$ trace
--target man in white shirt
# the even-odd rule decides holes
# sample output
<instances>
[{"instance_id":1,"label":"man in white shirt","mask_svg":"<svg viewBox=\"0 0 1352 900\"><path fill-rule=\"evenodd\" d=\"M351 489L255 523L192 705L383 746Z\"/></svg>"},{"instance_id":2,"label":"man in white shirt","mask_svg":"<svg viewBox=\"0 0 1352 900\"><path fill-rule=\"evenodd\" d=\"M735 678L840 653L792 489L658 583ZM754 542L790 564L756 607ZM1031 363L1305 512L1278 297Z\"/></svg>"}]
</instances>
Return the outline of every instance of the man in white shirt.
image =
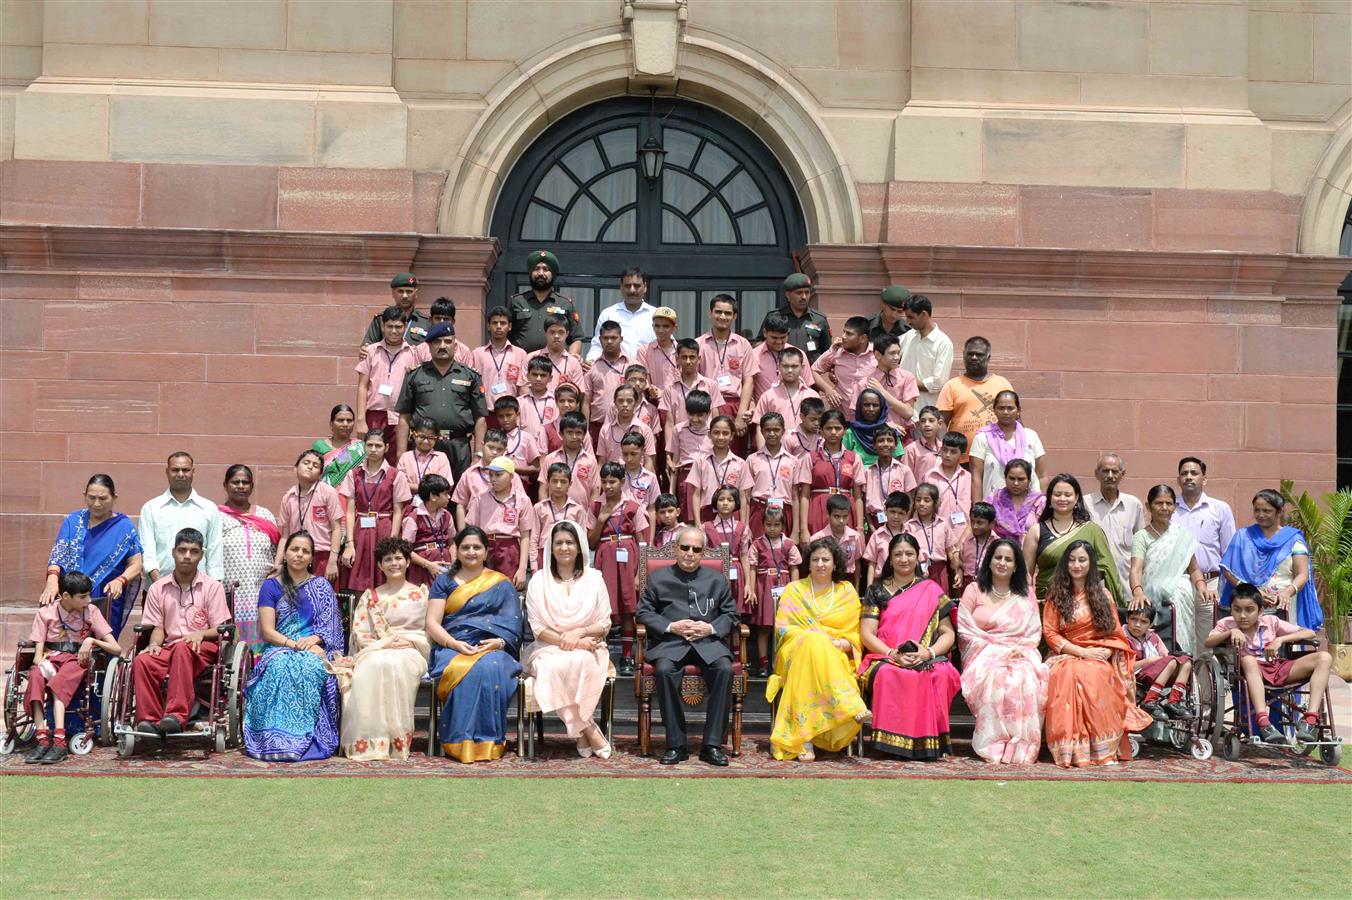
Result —
<instances>
[{"instance_id":1,"label":"man in white shirt","mask_svg":"<svg viewBox=\"0 0 1352 900\"><path fill-rule=\"evenodd\" d=\"M1119 454L1105 452L1098 459L1094 473L1101 489L1086 496L1086 506L1092 520L1100 526L1106 535L1123 587L1129 584L1130 562L1134 535L1145 526L1144 506L1140 499L1132 495L1120 493L1119 487L1125 472L1125 465Z\"/></svg>"},{"instance_id":2,"label":"man in white shirt","mask_svg":"<svg viewBox=\"0 0 1352 900\"><path fill-rule=\"evenodd\" d=\"M219 581L224 581L221 519L218 505L202 497L193 488L195 465L192 456L183 450L168 457L166 471L169 487L165 493L146 502L141 509L138 524L138 534L143 550L144 565L150 582L158 580L161 575L174 571L173 549L176 535L184 528L197 529L204 537L202 566L207 575Z\"/></svg>"},{"instance_id":3,"label":"man in white shirt","mask_svg":"<svg viewBox=\"0 0 1352 900\"><path fill-rule=\"evenodd\" d=\"M901 367L911 372L916 379L920 391L916 407L917 412L925 406L936 405L943 385L949 380L954 356L953 342L932 320L932 303L926 295L917 294L910 297L904 314L911 329L900 337L902 356Z\"/></svg>"},{"instance_id":4,"label":"man in white shirt","mask_svg":"<svg viewBox=\"0 0 1352 900\"><path fill-rule=\"evenodd\" d=\"M636 359L639 348L643 345L656 340L652 319L656 308L645 301L649 278L639 267L629 267L621 275L621 288L622 302L602 310L596 318L595 330L585 359L588 364L595 362L601 356L600 327L605 321L614 321L620 324L622 333L621 353L629 359Z\"/></svg>"}]
</instances>

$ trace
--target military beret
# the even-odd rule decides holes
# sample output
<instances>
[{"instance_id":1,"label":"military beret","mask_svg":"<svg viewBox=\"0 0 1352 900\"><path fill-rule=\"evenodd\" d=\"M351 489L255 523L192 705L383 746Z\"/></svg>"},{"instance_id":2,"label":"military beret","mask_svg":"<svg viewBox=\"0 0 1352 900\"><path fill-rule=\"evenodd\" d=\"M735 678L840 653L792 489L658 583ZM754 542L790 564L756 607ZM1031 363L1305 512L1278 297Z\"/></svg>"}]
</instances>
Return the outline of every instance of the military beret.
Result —
<instances>
[{"instance_id":1,"label":"military beret","mask_svg":"<svg viewBox=\"0 0 1352 900\"><path fill-rule=\"evenodd\" d=\"M400 273L393 277L390 283L392 289L403 287L409 287L418 288L418 283L416 276L411 273Z\"/></svg>"},{"instance_id":2,"label":"military beret","mask_svg":"<svg viewBox=\"0 0 1352 900\"><path fill-rule=\"evenodd\" d=\"M448 322L440 322L431 326L427 333L425 338L426 342L430 343L441 337L453 337L455 334L454 326Z\"/></svg>"},{"instance_id":3,"label":"military beret","mask_svg":"<svg viewBox=\"0 0 1352 900\"><path fill-rule=\"evenodd\" d=\"M806 275L802 273L793 273L784 280L782 286L785 292L805 288L810 288L812 285L811 279Z\"/></svg>"},{"instance_id":4,"label":"military beret","mask_svg":"<svg viewBox=\"0 0 1352 900\"><path fill-rule=\"evenodd\" d=\"M886 288L882 291L881 296L882 301L889 306L900 309L904 307L911 297L911 293L906 287L898 285L894 285Z\"/></svg>"},{"instance_id":5,"label":"military beret","mask_svg":"<svg viewBox=\"0 0 1352 900\"><path fill-rule=\"evenodd\" d=\"M547 250L539 250L530 252L527 261L527 271L533 270L536 266L542 262L546 264L556 277L560 271L560 265L556 256L551 252Z\"/></svg>"}]
</instances>

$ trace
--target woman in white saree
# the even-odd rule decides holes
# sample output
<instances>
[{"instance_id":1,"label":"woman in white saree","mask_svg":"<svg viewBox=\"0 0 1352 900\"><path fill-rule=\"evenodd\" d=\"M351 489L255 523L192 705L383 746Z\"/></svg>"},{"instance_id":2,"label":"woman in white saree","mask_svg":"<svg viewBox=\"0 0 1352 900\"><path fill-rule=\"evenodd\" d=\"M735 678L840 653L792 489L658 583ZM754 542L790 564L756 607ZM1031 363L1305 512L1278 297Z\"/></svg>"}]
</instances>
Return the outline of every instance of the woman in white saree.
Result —
<instances>
[{"instance_id":1,"label":"woman in white saree","mask_svg":"<svg viewBox=\"0 0 1352 900\"><path fill-rule=\"evenodd\" d=\"M1216 600L1214 592L1210 591L1195 558L1197 547L1195 540L1185 528L1171 522L1177 501L1173 488L1165 483L1152 487L1147 496L1147 504L1150 520L1145 527L1136 533L1133 540L1130 573L1131 597L1129 609L1137 609L1147 606L1153 608L1156 628L1168 622L1170 606L1174 612L1174 640L1181 652L1196 656L1197 625L1194 591L1214 607Z\"/></svg>"}]
</instances>

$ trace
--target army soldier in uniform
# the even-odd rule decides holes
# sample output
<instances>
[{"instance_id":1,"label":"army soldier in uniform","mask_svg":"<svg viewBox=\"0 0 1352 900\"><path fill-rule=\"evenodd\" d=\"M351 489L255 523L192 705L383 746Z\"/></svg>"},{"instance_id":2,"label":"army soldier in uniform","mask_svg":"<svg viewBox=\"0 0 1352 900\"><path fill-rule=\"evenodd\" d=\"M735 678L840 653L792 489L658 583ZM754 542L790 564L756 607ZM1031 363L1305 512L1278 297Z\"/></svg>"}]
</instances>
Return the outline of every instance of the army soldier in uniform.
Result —
<instances>
[{"instance_id":1,"label":"army soldier in uniform","mask_svg":"<svg viewBox=\"0 0 1352 900\"><path fill-rule=\"evenodd\" d=\"M812 283L806 274L793 273L784 280L783 287L787 303L771 312L785 316L789 323L788 342L803 351L811 362L815 362L817 358L830 348L832 341L830 326L826 317L820 312L809 307L812 294ZM760 330L763 338L764 322Z\"/></svg>"},{"instance_id":2,"label":"army soldier in uniform","mask_svg":"<svg viewBox=\"0 0 1352 900\"><path fill-rule=\"evenodd\" d=\"M439 323L428 330L428 342L432 349L432 359L409 371L405 377L396 407L400 415L396 439L400 454L407 449L411 421L414 416L426 417L436 424L439 434L436 448L447 455L456 479L469 467L473 458L472 448L481 448L486 428L487 404L481 377L476 370L454 360L454 328L448 323Z\"/></svg>"},{"instance_id":3,"label":"army soldier in uniform","mask_svg":"<svg viewBox=\"0 0 1352 900\"><path fill-rule=\"evenodd\" d=\"M400 273L391 280L391 290L393 301L403 312L406 320L405 333L406 342L414 346L423 343L427 338L427 334L432 325L431 319L416 309L419 290L417 277L411 273ZM372 318L358 350L360 356L365 346L379 342L384 338L379 313Z\"/></svg>"},{"instance_id":4,"label":"army soldier in uniform","mask_svg":"<svg viewBox=\"0 0 1352 900\"><path fill-rule=\"evenodd\" d=\"M911 297L911 293L905 286L893 285L882 290L880 311L869 320L870 328L869 334L870 345L879 338L890 335L899 337L910 329L905 320L905 308Z\"/></svg>"},{"instance_id":5,"label":"army soldier in uniform","mask_svg":"<svg viewBox=\"0 0 1352 900\"><path fill-rule=\"evenodd\" d=\"M564 315L570 324L567 339L569 352L576 357L580 354L582 336L579 317L571 299L554 291L552 286L559 273L559 263L554 254L545 249L529 253L526 264L531 282L531 289L513 295L508 302L508 310L511 321L509 342L529 353L545 347L545 320L551 315Z\"/></svg>"}]
</instances>

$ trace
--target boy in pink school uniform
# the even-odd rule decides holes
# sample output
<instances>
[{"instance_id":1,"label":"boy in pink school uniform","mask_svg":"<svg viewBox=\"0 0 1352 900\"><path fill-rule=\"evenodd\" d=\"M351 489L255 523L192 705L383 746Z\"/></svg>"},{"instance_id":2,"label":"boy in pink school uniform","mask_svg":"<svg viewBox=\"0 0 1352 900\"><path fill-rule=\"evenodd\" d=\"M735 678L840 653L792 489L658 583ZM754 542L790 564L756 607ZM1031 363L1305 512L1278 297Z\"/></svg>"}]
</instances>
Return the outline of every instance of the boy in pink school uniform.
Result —
<instances>
[{"instance_id":1,"label":"boy in pink school uniform","mask_svg":"<svg viewBox=\"0 0 1352 900\"><path fill-rule=\"evenodd\" d=\"M884 502L884 510L885 524L875 527L869 537L863 552L864 576L870 583L878 577L888 559L891 542L895 536L903 532L911 512L912 502L909 494L901 491L896 491L889 494Z\"/></svg>"},{"instance_id":2,"label":"boy in pink school uniform","mask_svg":"<svg viewBox=\"0 0 1352 900\"><path fill-rule=\"evenodd\" d=\"M611 461L621 462L621 441L626 434L638 432L644 439L644 463L650 470L655 464L656 441L652 430L636 417L639 399L638 392L625 383L615 389L612 399L613 407L600 428L596 443L596 455L602 463Z\"/></svg>"},{"instance_id":3,"label":"boy in pink school uniform","mask_svg":"<svg viewBox=\"0 0 1352 900\"><path fill-rule=\"evenodd\" d=\"M930 405L921 408L916 421L915 432L917 439L906 445L906 459L919 484L931 469L939 464L943 426L939 410L934 406Z\"/></svg>"},{"instance_id":4,"label":"boy in pink school uniform","mask_svg":"<svg viewBox=\"0 0 1352 900\"><path fill-rule=\"evenodd\" d=\"M878 460L873 464L864 468L864 502L866 518L870 528L879 528L887 522L885 510L887 497L898 491L908 493L917 485L914 476L904 460L898 460L893 456L899 439L899 433L890 428L880 428L875 433L874 441Z\"/></svg>"},{"instance_id":5,"label":"boy in pink school uniform","mask_svg":"<svg viewBox=\"0 0 1352 900\"><path fill-rule=\"evenodd\" d=\"M711 330L698 338L701 354L700 371L715 382L719 391L714 396L714 414L727 415L737 418L738 444L745 444L745 426L740 416L746 364L752 351L750 343L733 330L737 314L737 301L728 294L719 294L710 300L710 314Z\"/></svg>"},{"instance_id":6,"label":"boy in pink school uniform","mask_svg":"<svg viewBox=\"0 0 1352 900\"><path fill-rule=\"evenodd\" d=\"M677 314L671 307L658 307L652 315L652 327L656 340L641 344L635 355L636 362L644 366L659 397L680 378L680 368L677 356L679 343L672 338L677 325Z\"/></svg>"},{"instance_id":7,"label":"boy in pink school uniform","mask_svg":"<svg viewBox=\"0 0 1352 900\"><path fill-rule=\"evenodd\" d=\"M610 411L615 389L625 383L625 372L631 360L622 352L622 328L617 322L608 320L600 324L601 356L594 361L583 377L580 387L583 392L583 405L594 440Z\"/></svg>"},{"instance_id":8,"label":"boy in pink school uniform","mask_svg":"<svg viewBox=\"0 0 1352 900\"><path fill-rule=\"evenodd\" d=\"M135 655L132 668L138 733L154 736L180 732L186 724L195 696L194 684L198 675L218 658L218 627L231 619L222 584L198 570L203 554L203 535L190 527L177 533L173 550L174 571L155 582L146 593L141 624L152 628L147 648Z\"/></svg>"},{"instance_id":9,"label":"boy in pink school uniform","mask_svg":"<svg viewBox=\"0 0 1352 900\"><path fill-rule=\"evenodd\" d=\"M543 452L544 443L520 426L520 404L518 398L511 396L497 398L493 407L499 429L504 433L506 440L506 456L512 459L516 466L516 473L531 495L539 470L539 460Z\"/></svg>"},{"instance_id":10,"label":"boy in pink school uniform","mask_svg":"<svg viewBox=\"0 0 1352 900\"><path fill-rule=\"evenodd\" d=\"M455 326L456 308L454 302L446 297L439 297L430 305L429 316L432 325L444 323L448 325L453 342L453 360L469 367L473 367L473 351L469 346L455 337ZM431 341L426 341L413 347L414 355L417 365L431 361Z\"/></svg>"},{"instance_id":11,"label":"boy in pink school uniform","mask_svg":"<svg viewBox=\"0 0 1352 900\"><path fill-rule=\"evenodd\" d=\"M888 404L890 424L901 432L904 438L915 415L919 394L918 382L913 374L900 366L901 352L899 340L895 335L886 335L875 340L872 355L874 366L865 372L862 381L856 387L849 400L851 411L855 408L859 394L866 388L877 390Z\"/></svg>"},{"instance_id":12,"label":"boy in pink school uniform","mask_svg":"<svg viewBox=\"0 0 1352 900\"><path fill-rule=\"evenodd\" d=\"M563 444L560 429L560 423L563 416L570 412L581 413L581 392L572 384L562 384L554 394L559 416L546 426L547 443L544 452L556 452ZM595 454L595 445L588 431L583 438L583 447L590 453Z\"/></svg>"},{"instance_id":13,"label":"boy in pink school uniform","mask_svg":"<svg viewBox=\"0 0 1352 900\"><path fill-rule=\"evenodd\" d=\"M717 490L723 487L732 487L740 490L749 484L746 461L731 450L734 433L734 421L730 416L720 415L712 420L709 430L711 452L701 456L695 460L690 476L692 484L691 501L696 524L701 525L711 520L715 514L713 499ZM742 508L739 500L739 519L746 522L747 510Z\"/></svg>"},{"instance_id":14,"label":"boy in pink school uniform","mask_svg":"<svg viewBox=\"0 0 1352 900\"><path fill-rule=\"evenodd\" d=\"M686 397L686 421L675 429L673 440L667 450L667 467L670 484L674 486L681 505L680 514L683 521L693 523L695 518L692 503L694 488L691 476L696 462L712 453L709 424L712 396L702 391L692 391Z\"/></svg>"},{"instance_id":15,"label":"boy in pink school uniform","mask_svg":"<svg viewBox=\"0 0 1352 900\"><path fill-rule=\"evenodd\" d=\"M652 518L652 508L660 491L657 476L652 470L644 466L644 437L634 431L621 438L621 455L625 473L622 494L625 498L633 500L649 511L649 518Z\"/></svg>"},{"instance_id":16,"label":"boy in pink school uniform","mask_svg":"<svg viewBox=\"0 0 1352 900\"><path fill-rule=\"evenodd\" d=\"M775 509L783 513L785 529L792 533L793 511L796 489L797 460L783 447L784 419L779 413L770 412L759 418L758 430L763 446L748 457L746 466L748 483L745 489L749 497L747 519L753 539L764 534L763 518L768 510Z\"/></svg>"},{"instance_id":17,"label":"boy in pink school uniform","mask_svg":"<svg viewBox=\"0 0 1352 900\"><path fill-rule=\"evenodd\" d=\"M685 527L685 523L680 521L680 505L679 498L673 493L663 493L658 496L654 507L655 517L652 526L652 533L650 545L658 548L663 547L675 539L681 528Z\"/></svg>"},{"instance_id":18,"label":"boy in pink school uniform","mask_svg":"<svg viewBox=\"0 0 1352 900\"><path fill-rule=\"evenodd\" d=\"M472 503L466 516L466 524L482 528L489 537L487 566L508 578L518 591L525 589L531 536L535 528L534 508L516 476L514 463L505 455L490 460L486 467L492 481L492 489L477 496Z\"/></svg>"},{"instance_id":19,"label":"boy in pink school uniform","mask_svg":"<svg viewBox=\"0 0 1352 900\"><path fill-rule=\"evenodd\" d=\"M492 491L492 480L486 464L495 458L506 454L506 435L499 429L489 429L485 434L482 456L474 462L454 485L452 500L456 508L455 515L457 531L464 526L468 509L481 493Z\"/></svg>"},{"instance_id":20,"label":"boy in pink school uniform","mask_svg":"<svg viewBox=\"0 0 1352 900\"><path fill-rule=\"evenodd\" d=\"M505 307L497 306L489 311L486 322L489 335L489 343L473 350L470 356L470 367L479 372L490 403L495 402L499 397L515 395L526 374L527 352L509 342L508 337L511 326L510 315Z\"/></svg>"},{"instance_id":21,"label":"boy in pink school uniform","mask_svg":"<svg viewBox=\"0 0 1352 900\"><path fill-rule=\"evenodd\" d=\"M543 540L551 531L553 525L560 521L572 521L585 530L590 530L592 521L589 509L569 495L574 473L567 464L560 462L548 464L544 471L543 490L547 496L534 506L536 528L532 533L531 554L532 568L537 571L543 570L545 565Z\"/></svg>"},{"instance_id":22,"label":"boy in pink school uniform","mask_svg":"<svg viewBox=\"0 0 1352 900\"><path fill-rule=\"evenodd\" d=\"M526 386L518 396L520 426L541 441L547 443L548 426L555 424L562 413L557 402L557 392L549 386L554 371L552 362L542 357L536 357L529 360L525 367L524 381Z\"/></svg>"},{"instance_id":23,"label":"boy in pink school uniform","mask_svg":"<svg viewBox=\"0 0 1352 900\"><path fill-rule=\"evenodd\" d=\"M764 392L759 394L754 404L754 412L751 420L753 424L759 422L766 414L775 413L782 417L787 429L797 431L800 426L800 412L803 400L820 397L814 389L805 385L801 379L805 358L797 347L789 347L781 351L778 365L780 379ZM758 434L756 440L757 447L763 445L763 438Z\"/></svg>"},{"instance_id":24,"label":"boy in pink school uniform","mask_svg":"<svg viewBox=\"0 0 1352 900\"><path fill-rule=\"evenodd\" d=\"M570 383L583 388L585 372L579 359L568 352L566 344L569 328L569 321L565 315L550 314L545 320L545 330L546 346L528 355L527 360L527 373L532 361L536 359L547 359L552 365L552 373L548 385L549 389L554 390L562 383ZM518 387L525 387L524 383Z\"/></svg>"},{"instance_id":25,"label":"boy in pink school uniform","mask_svg":"<svg viewBox=\"0 0 1352 900\"><path fill-rule=\"evenodd\" d=\"M798 351L802 364L799 370L799 377L791 381L785 378L782 369L782 355L788 349L797 349L788 344L788 320L780 313L773 313L766 317L763 326L764 341L752 351L748 358L743 375L741 409L747 424L752 424L760 418L753 412L758 398L769 392L776 383L800 384L804 387L814 387L815 379L811 368L807 366L805 357Z\"/></svg>"},{"instance_id":26,"label":"boy in pink school uniform","mask_svg":"<svg viewBox=\"0 0 1352 900\"><path fill-rule=\"evenodd\" d=\"M934 484L939 492L938 516L947 522L955 534L959 534L967 523L967 512L971 506L972 494L972 474L959 466L959 461L967 451L967 439L962 433L950 431L944 435L941 444L939 465L931 469L920 482Z\"/></svg>"},{"instance_id":27,"label":"boy in pink school uniform","mask_svg":"<svg viewBox=\"0 0 1352 900\"><path fill-rule=\"evenodd\" d=\"M415 491L427 475L435 474L445 479L448 483L454 481L449 461L444 453L434 448L439 436L435 424L424 417L416 417L412 423L412 435L415 449L406 451L400 455L397 468L403 475L411 490ZM420 504L420 500L415 498L414 505Z\"/></svg>"},{"instance_id":28,"label":"boy in pink school uniform","mask_svg":"<svg viewBox=\"0 0 1352 900\"><path fill-rule=\"evenodd\" d=\"M90 672L93 650L97 647L114 656L120 655L121 649L104 617L92 604L92 580L82 572L71 570L60 575L58 601L39 608L34 618L29 637L35 645L24 701L37 725L35 747L25 756L25 764L56 764L65 759L68 753L65 719L66 710ZM52 729L48 728L44 701L49 691L52 697L53 710Z\"/></svg>"},{"instance_id":29,"label":"boy in pink school uniform","mask_svg":"<svg viewBox=\"0 0 1352 900\"><path fill-rule=\"evenodd\" d=\"M397 306L389 306L380 314L383 342L368 345L364 348L365 352L354 368L358 374L356 416L358 423L365 423L366 429L378 429L386 433L387 461L393 464L397 461L395 442L395 429L400 418L395 408L407 372L419 366L412 347L404 341L405 320L403 311Z\"/></svg>"},{"instance_id":30,"label":"boy in pink school uniform","mask_svg":"<svg viewBox=\"0 0 1352 900\"><path fill-rule=\"evenodd\" d=\"M600 493L599 474L600 464L595 455L584 446L587 430L587 422L580 412L564 413L560 423L562 446L558 450L541 457L541 467L546 471L555 464L563 464L571 474L567 493L569 497L585 509L590 510L593 499ZM538 495L541 500L546 499L547 491L542 488Z\"/></svg>"},{"instance_id":31,"label":"boy in pink school uniform","mask_svg":"<svg viewBox=\"0 0 1352 900\"><path fill-rule=\"evenodd\" d=\"M323 456L317 451L309 448L298 457L295 468L298 483L285 491L279 507L278 524L280 533L285 537L303 529L311 535L314 546L312 572L336 583L339 573L337 549L345 543L345 515L341 498L337 490L322 480ZM283 564L284 540L277 547L274 565L279 571Z\"/></svg>"},{"instance_id":32,"label":"boy in pink school uniform","mask_svg":"<svg viewBox=\"0 0 1352 900\"><path fill-rule=\"evenodd\" d=\"M602 575L610 595L613 621L621 625L622 659L619 675L625 678L634 674L633 647L637 602L636 581L640 537L649 534L650 526L644 507L622 496L624 469L619 462L607 462L601 466L601 497L593 503L593 523L589 531L589 542L595 549L595 565Z\"/></svg>"},{"instance_id":33,"label":"boy in pink school uniform","mask_svg":"<svg viewBox=\"0 0 1352 900\"><path fill-rule=\"evenodd\" d=\"M961 570L965 579L970 583L974 580L989 547L997 539L993 529L996 518L996 510L992 504L985 502L976 502L971 505L968 524L959 537L959 558Z\"/></svg>"},{"instance_id":34,"label":"boy in pink school uniform","mask_svg":"<svg viewBox=\"0 0 1352 900\"><path fill-rule=\"evenodd\" d=\"M824 442L820 430L821 418L826 409L824 401L820 397L812 396L804 399L799 403L796 428L790 425L790 419L785 419L786 434L784 438L785 449L797 459L801 459L822 448Z\"/></svg>"},{"instance_id":35,"label":"boy in pink school uniform","mask_svg":"<svg viewBox=\"0 0 1352 900\"><path fill-rule=\"evenodd\" d=\"M832 495L827 498L826 508L830 523L824 528L810 535L809 542L828 537L833 538L841 548L845 561L845 571L850 581L857 589L859 582L858 566L863 555L864 541L860 532L849 526L852 505L848 497L841 495Z\"/></svg>"},{"instance_id":36,"label":"boy in pink school uniform","mask_svg":"<svg viewBox=\"0 0 1352 900\"><path fill-rule=\"evenodd\" d=\"M451 500L451 487L448 479L439 474L428 474L419 482L416 492L418 500L410 512L403 517L401 524L401 537L412 545L412 556L407 573L407 579L415 584L430 586L440 574L447 570L451 557L450 547L453 537L454 521L449 508Z\"/></svg>"},{"instance_id":37,"label":"boy in pink school uniform","mask_svg":"<svg viewBox=\"0 0 1352 900\"><path fill-rule=\"evenodd\" d=\"M870 322L866 317L854 316L845 321L841 340L816 359L811 369L817 378L818 391L827 403L852 414L858 394L863 390L868 373L874 366L875 361L869 338Z\"/></svg>"},{"instance_id":38,"label":"boy in pink school uniform","mask_svg":"<svg viewBox=\"0 0 1352 900\"><path fill-rule=\"evenodd\" d=\"M635 390L639 398L635 413L635 417L652 431L656 440L660 442L662 438L662 430L659 409L660 394L650 381L648 370L640 364L630 364L625 371L625 383Z\"/></svg>"},{"instance_id":39,"label":"boy in pink school uniform","mask_svg":"<svg viewBox=\"0 0 1352 900\"><path fill-rule=\"evenodd\" d=\"M675 429L684 424L687 418L685 400L692 391L701 391L708 394L711 398L719 395L717 383L699 371L700 357L699 343L692 339L686 338L677 342L676 356L679 370L678 377L664 388L659 403L659 411L665 435L665 445L668 449L673 445Z\"/></svg>"}]
</instances>

